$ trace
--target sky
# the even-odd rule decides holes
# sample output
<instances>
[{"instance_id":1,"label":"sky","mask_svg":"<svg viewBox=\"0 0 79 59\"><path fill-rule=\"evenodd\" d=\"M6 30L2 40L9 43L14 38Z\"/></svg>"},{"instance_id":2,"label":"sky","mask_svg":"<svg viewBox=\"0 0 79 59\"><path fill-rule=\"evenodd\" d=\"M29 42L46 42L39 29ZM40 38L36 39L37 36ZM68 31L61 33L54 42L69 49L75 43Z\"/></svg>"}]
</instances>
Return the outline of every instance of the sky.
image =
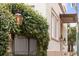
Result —
<instances>
[{"instance_id":1,"label":"sky","mask_svg":"<svg viewBox=\"0 0 79 59\"><path fill-rule=\"evenodd\" d=\"M69 14L70 13L71 14L78 13L79 15L79 11L77 13L74 7L71 7L73 6L69 3L64 4L66 5L66 13ZM75 23L71 23L70 26L73 27L77 25ZM77 7L79 7L79 4L77 4ZM79 10L79 8L77 9Z\"/></svg>"},{"instance_id":2,"label":"sky","mask_svg":"<svg viewBox=\"0 0 79 59\"><path fill-rule=\"evenodd\" d=\"M66 3L66 13L76 13L76 12L75 8L72 7L70 3Z\"/></svg>"},{"instance_id":3,"label":"sky","mask_svg":"<svg viewBox=\"0 0 79 59\"><path fill-rule=\"evenodd\" d=\"M66 9L66 13L71 13L72 14L73 13L77 13L79 16L79 3L77 3L77 5L78 11L76 11L74 7L72 7L71 3L66 3L65 5Z\"/></svg>"}]
</instances>

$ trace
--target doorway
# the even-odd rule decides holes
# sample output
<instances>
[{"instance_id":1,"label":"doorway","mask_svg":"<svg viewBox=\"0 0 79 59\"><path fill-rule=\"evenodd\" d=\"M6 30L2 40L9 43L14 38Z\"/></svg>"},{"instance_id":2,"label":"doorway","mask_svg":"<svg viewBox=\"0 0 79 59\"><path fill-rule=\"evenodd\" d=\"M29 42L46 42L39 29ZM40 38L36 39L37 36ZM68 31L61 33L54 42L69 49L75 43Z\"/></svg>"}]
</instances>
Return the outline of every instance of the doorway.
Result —
<instances>
[{"instance_id":1,"label":"doorway","mask_svg":"<svg viewBox=\"0 0 79 59\"><path fill-rule=\"evenodd\" d=\"M36 50L37 44L35 39L27 39L26 37L22 36L20 36L16 35L13 41L13 55L18 56L32 56L36 55L36 51L37 49Z\"/></svg>"}]
</instances>

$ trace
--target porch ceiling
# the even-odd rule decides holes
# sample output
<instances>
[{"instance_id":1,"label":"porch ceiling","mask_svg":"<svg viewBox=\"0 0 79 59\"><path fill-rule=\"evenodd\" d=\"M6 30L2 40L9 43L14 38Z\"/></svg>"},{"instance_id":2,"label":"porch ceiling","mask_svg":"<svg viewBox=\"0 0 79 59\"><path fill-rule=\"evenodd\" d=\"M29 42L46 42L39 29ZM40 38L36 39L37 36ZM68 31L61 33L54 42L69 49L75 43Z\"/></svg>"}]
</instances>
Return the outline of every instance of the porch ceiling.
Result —
<instances>
[{"instance_id":1,"label":"porch ceiling","mask_svg":"<svg viewBox=\"0 0 79 59\"><path fill-rule=\"evenodd\" d=\"M77 14L60 14L60 18L63 24L64 23L76 23L77 21Z\"/></svg>"}]
</instances>

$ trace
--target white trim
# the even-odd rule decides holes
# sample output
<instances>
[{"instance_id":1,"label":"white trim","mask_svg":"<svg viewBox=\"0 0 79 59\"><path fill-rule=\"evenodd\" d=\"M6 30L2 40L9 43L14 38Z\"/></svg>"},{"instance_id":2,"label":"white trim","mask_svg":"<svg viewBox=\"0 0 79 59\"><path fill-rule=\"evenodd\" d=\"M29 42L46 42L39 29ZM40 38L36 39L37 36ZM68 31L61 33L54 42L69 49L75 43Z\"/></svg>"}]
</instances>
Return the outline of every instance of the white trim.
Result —
<instances>
[{"instance_id":1,"label":"white trim","mask_svg":"<svg viewBox=\"0 0 79 59\"><path fill-rule=\"evenodd\" d=\"M53 19L51 19L53 21L54 18L54 21L55 23L54 23L55 28L54 29L52 28L54 30L54 32L52 31L52 33L54 33L54 37L53 34L52 34L52 36L51 36L53 41L54 40L54 41L60 41L57 39L57 27L58 26L57 23L58 23L58 21L60 21L55 15L56 14L51 12L52 17L51 18L53 17ZM53 25L53 24L52 24ZM53 37L52 36L53 36Z\"/></svg>"},{"instance_id":2,"label":"white trim","mask_svg":"<svg viewBox=\"0 0 79 59\"><path fill-rule=\"evenodd\" d=\"M16 13L15 15L20 16L21 14L20 13Z\"/></svg>"},{"instance_id":3,"label":"white trim","mask_svg":"<svg viewBox=\"0 0 79 59\"><path fill-rule=\"evenodd\" d=\"M60 18L57 14L53 8L51 8L51 14L54 15L57 21L61 19Z\"/></svg>"}]
</instances>

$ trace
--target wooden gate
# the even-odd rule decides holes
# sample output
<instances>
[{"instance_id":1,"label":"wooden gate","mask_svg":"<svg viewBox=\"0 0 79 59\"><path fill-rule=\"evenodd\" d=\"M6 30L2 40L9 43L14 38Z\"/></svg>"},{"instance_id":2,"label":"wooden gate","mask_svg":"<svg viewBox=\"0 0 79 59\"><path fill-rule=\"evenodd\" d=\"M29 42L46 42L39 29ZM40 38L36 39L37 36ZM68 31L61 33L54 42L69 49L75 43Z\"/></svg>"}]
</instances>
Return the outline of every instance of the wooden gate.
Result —
<instances>
[{"instance_id":1,"label":"wooden gate","mask_svg":"<svg viewBox=\"0 0 79 59\"><path fill-rule=\"evenodd\" d=\"M28 39L23 36L18 36L16 35L14 39L13 46L13 54L16 55L21 55L19 56L26 55L32 55L30 56L35 55L36 55L36 50L37 44L35 39Z\"/></svg>"}]
</instances>

